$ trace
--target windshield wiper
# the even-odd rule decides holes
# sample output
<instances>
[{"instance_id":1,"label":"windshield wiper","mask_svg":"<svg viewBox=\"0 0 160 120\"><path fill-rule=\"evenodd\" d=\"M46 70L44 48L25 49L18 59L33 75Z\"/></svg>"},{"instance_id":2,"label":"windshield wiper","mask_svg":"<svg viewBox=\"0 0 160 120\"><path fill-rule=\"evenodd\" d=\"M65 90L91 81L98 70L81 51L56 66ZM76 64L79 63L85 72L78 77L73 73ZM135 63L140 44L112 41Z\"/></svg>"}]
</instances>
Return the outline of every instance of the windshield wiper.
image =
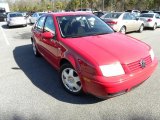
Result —
<instances>
[{"instance_id":1,"label":"windshield wiper","mask_svg":"<svg viewBox=\"0 0 160 120\"><path fill-rule=\"evenodd\" d=\"M93 34L93 36L99 35L110 34L108 33L97 33Z\"/></svg>"},{"instance_id":2,"label":"windshield wiper","mask_svg":"<svg viewBox=\"0 0 160 120\"><path fill-rule=\"evenodd\" d=\"M69 36L64 36L64 38L73 38L84 37L86 35L67 35Z\"/></svg>"},{"instance_id":3,"label":"windshield wiper","mask_svg":"<svg viewBox=\"0 0 160 120\"><path fill-rule=\"evenodd\" d=\"M100 35L109 34L111 33L105 33L107 32L103 33L92 33L81 35L67 35L63 37L66 38L76 38L80 37L93 36Z\"/></svg>"}]
</instances>

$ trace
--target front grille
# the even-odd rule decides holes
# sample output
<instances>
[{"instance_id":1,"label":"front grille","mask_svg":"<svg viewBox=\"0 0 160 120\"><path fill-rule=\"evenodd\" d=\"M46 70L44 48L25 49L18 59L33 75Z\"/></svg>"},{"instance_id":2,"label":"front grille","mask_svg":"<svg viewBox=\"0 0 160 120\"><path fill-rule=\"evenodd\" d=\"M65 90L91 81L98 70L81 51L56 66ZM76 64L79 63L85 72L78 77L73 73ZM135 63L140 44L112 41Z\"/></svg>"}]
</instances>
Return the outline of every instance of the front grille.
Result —
<instances>
[{"instance_id":1,"label":"front grille","mask_svg":"<svg viewBox=\"0 0 160 120\"><path fill-rule=\"evenodd\" d=\"M130 72L135 72L139 70L140 70L144 69L141 67L140 61L142 60L140 60L127 64L128 67ZM148 56L142 59L145 61L146 65L145 67L146 67L150 64L151 64L152 61L150 56Z\"/></svg>"}]
</instances>

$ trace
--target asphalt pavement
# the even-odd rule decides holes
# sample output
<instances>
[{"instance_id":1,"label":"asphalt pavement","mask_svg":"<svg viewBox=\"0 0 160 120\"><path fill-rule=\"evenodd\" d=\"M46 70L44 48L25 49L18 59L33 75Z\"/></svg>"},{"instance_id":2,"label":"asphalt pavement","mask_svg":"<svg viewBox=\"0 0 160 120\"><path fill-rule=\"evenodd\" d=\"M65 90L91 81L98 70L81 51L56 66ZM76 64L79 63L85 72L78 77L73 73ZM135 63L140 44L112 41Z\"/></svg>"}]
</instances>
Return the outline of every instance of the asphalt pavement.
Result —
<instances>
[{"instance_id":1,"label":"asphalt pavement","mask_svg":"<svg viewBox=\"0 0 160 120\"><path fill-rule=\"evenodd\" d=\"M13 27L9 29L4 22L0 22L0 120L159 120L160 118L160 69L159 64L156 70L150 78L138 87L131 91L126 94L106 100L102 100L90 95L73 96L65 91L62 86L58 78L58 74L56 70L45 60L41 57L37 58L33 55L31 43L30 39L31 33L31 24L26 27ZM150 45L153 49L159 61L160 61L160 27L154 31L150 30L146 30L141 33L134 32L126 35L134 37Z\"/></svg>"}]
</instances>

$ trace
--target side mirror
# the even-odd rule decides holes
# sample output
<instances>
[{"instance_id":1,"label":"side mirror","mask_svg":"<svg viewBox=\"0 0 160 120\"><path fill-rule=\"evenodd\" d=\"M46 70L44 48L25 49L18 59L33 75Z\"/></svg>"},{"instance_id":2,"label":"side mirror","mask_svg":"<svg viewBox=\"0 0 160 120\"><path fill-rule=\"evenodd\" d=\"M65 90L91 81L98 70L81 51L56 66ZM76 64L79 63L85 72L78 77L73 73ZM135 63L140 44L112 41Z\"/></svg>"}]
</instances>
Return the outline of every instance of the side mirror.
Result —
<instances>
[{"instance_id":1,"label":"side mirror","mask_svg":"<svg viewBox=\"0 0 160 120\"><path fill-rule=\"evenodd\" d=\"M42 37L46 39L50 39L54 38L55 35L53 33L49 32L44 32L43 34L42 32Z\"/></svg>"}]
</instances>

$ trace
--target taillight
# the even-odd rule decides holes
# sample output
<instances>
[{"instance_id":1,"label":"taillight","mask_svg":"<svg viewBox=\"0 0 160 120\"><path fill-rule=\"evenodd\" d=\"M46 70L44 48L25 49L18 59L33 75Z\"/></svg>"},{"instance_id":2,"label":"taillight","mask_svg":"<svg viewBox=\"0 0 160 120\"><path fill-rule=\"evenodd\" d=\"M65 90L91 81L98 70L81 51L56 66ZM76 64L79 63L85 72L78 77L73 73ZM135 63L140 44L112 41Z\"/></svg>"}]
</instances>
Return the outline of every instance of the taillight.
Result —
<instances>
[{"instance_id":1,"label":"taillight","mask_svg":"<svg viewBox=\"0 0 160 120\"><path fill-rule=\"evenodd\" d=\"M117 24L117 22L115 21L107 21L109 22L105 22L111 25Z\"/></svg>"},{"instance_id":2,"label":"taillight","mask_svg":"<svg viewBox=\"0 0 160 120\"><path fill-rule=\"evenodd\" d=\"M152 20L153 19L148 19L147 22L151 22Z\"/></svg>"}]
</instances>

